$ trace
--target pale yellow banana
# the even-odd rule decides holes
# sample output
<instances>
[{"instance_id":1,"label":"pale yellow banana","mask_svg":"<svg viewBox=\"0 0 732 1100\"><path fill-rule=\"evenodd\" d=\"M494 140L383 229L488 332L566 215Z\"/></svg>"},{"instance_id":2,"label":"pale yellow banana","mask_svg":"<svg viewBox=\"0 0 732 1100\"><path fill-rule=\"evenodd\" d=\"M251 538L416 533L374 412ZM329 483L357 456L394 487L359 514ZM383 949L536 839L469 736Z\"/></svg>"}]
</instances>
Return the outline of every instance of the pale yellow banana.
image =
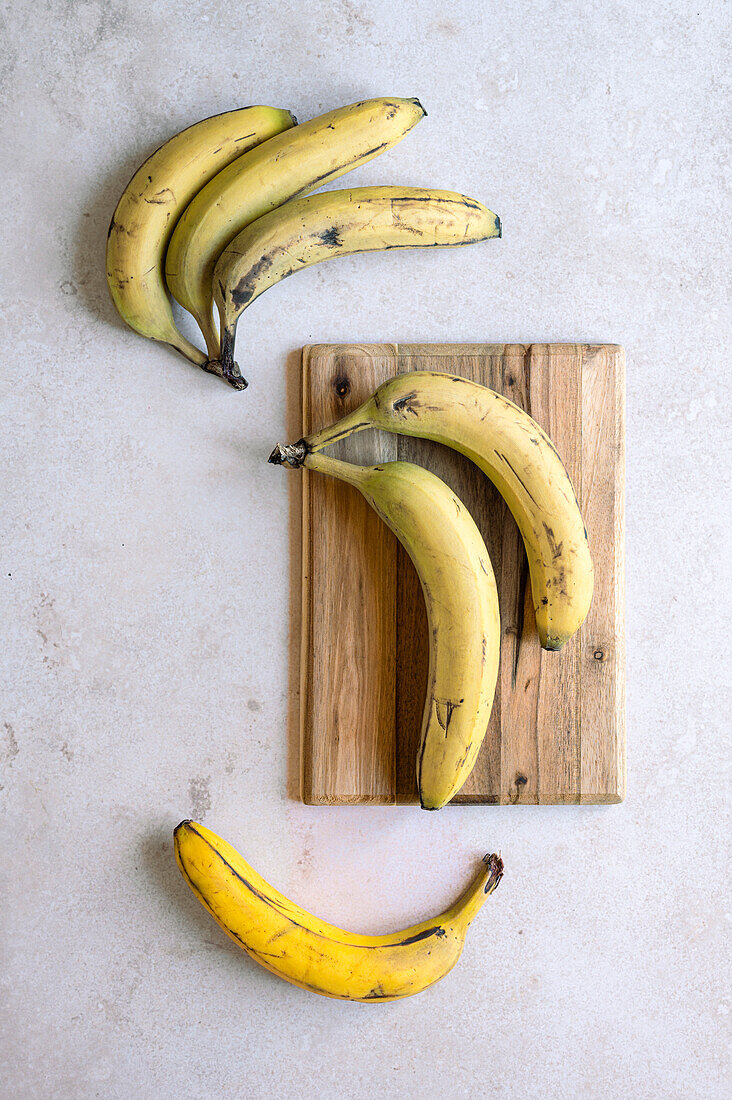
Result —
<instances>
[{"instance_id":1,"label":"pale yellow banana","mask_svg":"<svg viewBox=\"0 0 732 1100\"><path fill-rule=\"evenodd\" d=\"M212 359L219 354L219 340L213 318L212 277L216 261L227 244L247 225L296 196L308 193L387 150L401 140L425 114L419 100L383 97L341 107L300 125L232 163L196 195L173 232L166 260L166 280L174 298L194 315L202 330Z\"/></svg>"},{"instance_id":2,"label":"pale yellow banana","mask_svg":"<svg viewBox=\"0 0 732 1100\"><path fill-rule=\"evenodd\" d=\"M371 398L340 421L282 450L293 465L353 432L372 427L386 431L436 440L466 455L486 473L504 497L520 530L527 551L537 628L544 649L558 650L578 629L586 617L592 598L594 575L586 531L571 480L550 438L526 412L503 396L470 380L441 372L417 371L404 373L382 384Z\"/></svg>"},{"instance_id":3,"label":"pale yellow banana","mask_svg":"<svg viewBox=\"0 0 732 1100\"><path fill-rule=\"evenodd\" d=\"M237 320L244 309L258 296L281 279L312 264L354 253L395 248L463 245L501 236L501 226L498 217L477 201L455 192L396 187L366 187L322 193L295 200L259 219L234 238L221 255L214 270L214 295L220 318L222 367L224 375L231 369Z\"/></svg>"},{"instance_id":4,"label":"pale yellow banana","mask_svg":"<svg viewBox=\"0 0 732 1100\"><path fill-rule=\"evenodd\" d=\"M124 191L115 211L109 228L106 257L107 280L112 298L119 313L129 326L144 336L170 344L196 365L205 366L207 357L179 333L175 325L164 281L163 263L168 242L178 219L197 191L228 164L258 144L295 125L297 121L290 112L265 106L253 106L217 115L192 125L166 142L139 168Z\"/></svg>"},{"instance_id":5,"label":"pale yellow banana","mask_svg":"<svg viewBox=\"0 0 732 1100\"><path fill-rule=\"evenodd\" d=\"M298 987L332 998L368 1002L396 1000L418 993L445 976L459 959L469 924L502 878L503 864L498 855L485 856L480 871L460 899L443 914L391 935L367 936L353 934L326 923L287 899L270 885L228 843L200 824L184 820L173 833L177 863L191 890L227 934L266 969Z\"/></svg>"},{"instance_id":6,"label":"pale yellow banana","mask_svg":"<svg viewBox=\"0 0 732 1100\"><path fill-rule=\"evenodd\" d=\"M358 466L320 454L307 453L302 461L305 468L334 476L355 486L396 535L413 561L422 585L430 631L429 677L417 763L417 782L422 808L440 809L458 792L470 773L487 730L497 678L500 641L499 607L495 578L484 541L468 510L443 481L421 466L404 462L389 462L375 466ZM276 448L269 461L279 462L288 460L281 448Z\"/></svg>"}]
</instances>

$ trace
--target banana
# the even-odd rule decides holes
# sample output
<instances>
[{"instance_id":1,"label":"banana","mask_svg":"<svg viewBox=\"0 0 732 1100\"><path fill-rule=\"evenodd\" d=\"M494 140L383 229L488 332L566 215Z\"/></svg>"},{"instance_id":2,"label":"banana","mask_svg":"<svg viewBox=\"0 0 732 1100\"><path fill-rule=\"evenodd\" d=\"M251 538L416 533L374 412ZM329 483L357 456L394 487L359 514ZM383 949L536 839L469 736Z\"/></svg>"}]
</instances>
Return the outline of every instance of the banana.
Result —
<instances>
[{"instance_id":1,"label":"banana","mask_svg":"<svg viewBox=\"0 0 732 1100\"><path fill-rule=\"evenodd\" d=\"M163 279L163 262L167 245L176 222L199 188L210 180L225 166L253 147L295 125L297 121L290 112L265 106L253 106L217 115L192 125L166 142L138 169L120 198L109 228L106 257L107 280L113 301L119 313L129 326L144 336L170 344L196 365L205 366L207 357L179 333L175 325Z\"/></svg>"},{"instance_id":2,"label":"banana","mask_svg":"<svg viewBox=\"0 0 732 1100\"><path fill-rule=\"evenodd\" d=\"M377 156L401 140L425 114L418 99L377 98L339 108L300 125L232 163L194 197L173 232L166 260L166 280L175 299L195 316L203 332L212 359L219 355L219 339L213 319L212 279L215 263L224 248L246 225L298 195L305 194Z\"/></svg>"},{"instance_id":3,"label":"banana","mask_svg":"<svg viewBox=\"0 0 732 1100\"><path fill-rule=\"evenodd\" d=\"M396 535L414 563L422 585L430 629L429 677L417 763L417 781L422 808L438 809L445 805L463 785L474 765L488 725L497 678L500 641L500 621L495 578L484 541L469 512L444 482L423 467L405 462L390 462L377 466L357 466L322 454L306 453L302 463L308 469L331 475L355 486ZM288 459L277 446L269 459L277 464Z\"/></svg>"},{"instance_id":4,"label":"banana","mask_svg":"<svg viewBox=\"0 0 732 1100\"><path fill-rule=\"evenodd\" d=\"M551 440L526 412L502 395L467 379L440 372L418 371L401 374L382 384L370 399L336 423L294 444L280 448L283 458L292 465L309 464L308 458L340 438L369 427L438 441L466 455L484 471L504 497L522 534L528 558L536 623L542 647L558 651L585 620L592 598L594 575L585 526L570 478Z\"/></svg>"},{"instance_id":5,"label":"banana","mask_svg":"<svg viewBox=\"0 0 732 1100\"><path fill-rule=\"evenodd\" d=\"M235 237L220 256L213 274L214 296L220 317L222 369L225 376L232 368L236 325L241 312L258 296L279 280L312 264L353 253L404 247L461 245L501 236L500 219L480 203L455 192L395 187L366 187L318 194L295 200L259 219Z\"/></svg>"},{"instance_id":6,"label":"banana","mask_svg":"<svg viewBox=\"0 0 732 1100\"><path fill-rule=\"evenodd\" d=\"M179 868L192 891L228 935L266 969L298 987L332 998L366 1002L394 1000L416 994L444 977L460 958L467 928L489 894L495 890L504 872L500 856L487 855L477 876L459 900L443 914L391 935L365 936L350 933L326 923L287 899L265 881L228 843L203 826L186 819L174 831L175 854Z\"/></svg>"}]
</instances>

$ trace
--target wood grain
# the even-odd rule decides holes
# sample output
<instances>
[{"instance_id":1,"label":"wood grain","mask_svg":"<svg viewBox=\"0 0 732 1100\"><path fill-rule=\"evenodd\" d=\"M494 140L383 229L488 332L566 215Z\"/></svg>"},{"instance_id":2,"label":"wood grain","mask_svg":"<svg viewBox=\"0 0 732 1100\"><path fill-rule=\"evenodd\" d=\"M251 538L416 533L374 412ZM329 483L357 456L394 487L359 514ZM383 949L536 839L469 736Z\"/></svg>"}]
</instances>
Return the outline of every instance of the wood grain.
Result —
<instances>
[{"instance_id":1,"label":"wood grain","mask_svg":"<svg viewBox=\"0 0 732 1100\"><path fill-rule=\"evenodd\" d=\"M453 803L496 804L619 802L625 795L623 596L624 354L616 345L317 345L303 350L303 434L337 419L367 397L381 381L399 372L428 368L460 374L503 393L527 410L550 434L570 473L586 520L596 572L595 594L587 622L559 654L541 651L536 634L525 553L517 526L496 489L468 459L436 443L368 430L331 447L331 454L365 464L397 458L422 463L448 482L470 509L485 539L496 572L502 623L502 644L498 686L487 734L474 770ZM303 499L303 608L301 718L302 799L311 804L416 802L415 765L427 677L428 637L424 604L416 573L405 551L353 488L306 472Z\"/></svg>"},{"instance_id":2,"label":"wood grain","mask_svg":"<svg viewBox=\"0 0 732 1100\"><path fill-rule=\"evenodd\" d=\"M302 799L307 803L367 804L392 802L395 797L395 758L394 714L396 652L395 647L396 540L357 490L338 481L303 472L303 595L301 669L301 731ZM361 403L391 374L392 349L375 347L331 350L314 358L307 347L303 355L303 421L305 432L337 419ZM396 459L396 438L385 435L377 439L360 436L333 446L330 453L361 463Z\"/></svg>"}]
</instances>

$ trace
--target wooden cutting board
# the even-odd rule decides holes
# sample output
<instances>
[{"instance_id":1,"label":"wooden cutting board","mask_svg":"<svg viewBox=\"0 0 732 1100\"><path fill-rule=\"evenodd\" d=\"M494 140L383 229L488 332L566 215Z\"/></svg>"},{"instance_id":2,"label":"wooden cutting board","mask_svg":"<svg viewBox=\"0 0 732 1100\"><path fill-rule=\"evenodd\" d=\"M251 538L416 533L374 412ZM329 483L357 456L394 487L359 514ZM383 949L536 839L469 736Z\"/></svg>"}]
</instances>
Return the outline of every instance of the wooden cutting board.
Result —
<instances>
[{"instance_id":1,"label":"wooden cutting board","mask_svg":"<svg viewBox=\"0 0 732 1100\"><path fill-rule=\"evenodd\" d=\"M625 787L623 548L624 506L624 351L616 345L320 345L303 348L303 434L336 420L367 398L382 381L400 372L427 369L460 374L499 391L530 412L552 438L570 473L586 522L596 572L593 603L582 630L558 653L541 651L536 634L525 553L516 524L494 486L469 460L438 443L364 430L330 448L332 455L363 464L398 459L419 462L447 481L473 514L490 552L498 584L502 634L498 687L486 737L473 772L452 804L613 803L623 800ZM418 578L404 549L355 489L330 478L303 471L303 611L301 657L301 796L304 803L333 805L410 803L417 801L415 766L427 680L428 638L425 609Z\"/></svg>"}]
</instances>

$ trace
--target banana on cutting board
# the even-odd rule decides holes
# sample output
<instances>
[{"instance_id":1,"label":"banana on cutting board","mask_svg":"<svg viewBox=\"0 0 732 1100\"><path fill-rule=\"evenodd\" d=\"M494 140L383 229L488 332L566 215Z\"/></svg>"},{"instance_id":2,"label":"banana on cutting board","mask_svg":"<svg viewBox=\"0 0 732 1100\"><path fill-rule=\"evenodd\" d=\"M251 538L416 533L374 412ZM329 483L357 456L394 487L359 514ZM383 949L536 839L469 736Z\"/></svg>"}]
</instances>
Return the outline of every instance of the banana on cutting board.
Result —
<instances>
[{"instance_id":1,"label":"banana on cutting board","mask_svg":"<svg viewBox=\"0 0 732 1100\"><path fill-rule=\"evenodd\" d=\"M122 195L110 223L106 253L107 282L114 304L124 321L141 335L170 344L194 364L205 367L207 357L178 331L174 321L164 281L163 263L167 246L177 221L197 191L227 165L255 146L295 126L297 121L290 112L266 106L253 106L217 115L197 123L174 136L149 157L133 176Z\"/></svg>"},{"instance_id":2,"label":"banana on cutting board","mask_svg":"<svg viewBox=\"0 0 732 1100\"><path fill-rule=\"evenodd\" d=\"M417 763L417 784L422 808L434 810L443 807L460 789L471 772L488 726L497 679L500 639L498 597L494 574L483 538L465 506L442 480L421 466L405 462L388 462L375 466L359 466L316 453L306 453L302 464L309 470L333 476L356 487L399 539L416 567L425 600L430 634L428 684ZM278 464L284 458L278 446L269 460Z\"/></svg>"},{"instance_id":3,"label":"banana on cutting board","mask_svg":"<svg viewBox=\"0 0 732 1100\"><path fill-rule=\"evenodd\" d=\"M537 423L523 410L502 395L468 379L440 372L417 371L403 373L383 383L369 400L337 422L293 444L275 448L275 457L292 465L311 465L314 457L326 446L357 431L371 428L438 441L466 455L482 469L504 497L522 534L528 558L536 625L544 649L559 650L585 620L592 598L594 575L586 531L572 483L554 445Z\"/></svg>"},{"instance_id":4,"label":"banana on cutting board","mask_svg":"<svg viewBox=\"0 0 732 1100\"><path fill-rule=\"evenodd\" d=\"M422 991L446 975L460 958L467 928L503 875L503 863L498 855L486 856L476 877L458 901L444 913L391 935L371 936L356 935L330 925L290 901L270 885L228 843L200 824L185 820L174 831L175 853L179 868L191 890L227 934L264 968L296 986L332 998L368 1002L382 1002L403 998Z\"/></svg>"},{"instance_id":5,"label":"banana on cutting board","mask_svg":"<svg viewBox=\"0 0 732 1100\"><path fill-rule=\"evenodd\" d=\"M212 281L215 263L226 246L247 225L288 201L316 189L383 153L402 139L426 113L417 99L381 97L344 106L296 126L233 162L200 190L180 218L171 238L165 265L166 281L175 299L194 316L203 331L211 360L219 356L219 339L213 319ZM226 376L229 381L233 375L230 366Z\"/></svg>"}]
</instances>

